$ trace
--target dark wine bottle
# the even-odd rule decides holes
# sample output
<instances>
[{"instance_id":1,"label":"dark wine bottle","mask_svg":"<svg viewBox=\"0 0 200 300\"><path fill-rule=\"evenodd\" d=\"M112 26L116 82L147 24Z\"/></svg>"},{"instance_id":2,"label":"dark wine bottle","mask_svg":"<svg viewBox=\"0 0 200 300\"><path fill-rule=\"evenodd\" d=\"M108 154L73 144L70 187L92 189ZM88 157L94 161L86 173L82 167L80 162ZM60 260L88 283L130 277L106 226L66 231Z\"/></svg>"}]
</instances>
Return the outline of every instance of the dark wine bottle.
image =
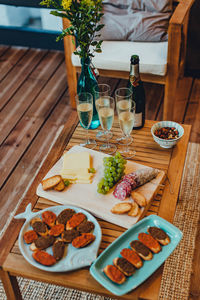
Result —
<instances>
[{"instance_id":1,"label":"dark wine bottle","mask_svg":"<svg viewBox=\"0 0 200 300\"><path fill-rule=\"evenodd\" d=\"M144 126L145 120L145 93L143 85L143 83L140 78L139 67L139 56L137 55L132 55L131 58L130 70L129 83L129 88L132 90L133 94L133 100L136 103L135 118L133 129L140 129Z\"/></svg>"}]
</instances>

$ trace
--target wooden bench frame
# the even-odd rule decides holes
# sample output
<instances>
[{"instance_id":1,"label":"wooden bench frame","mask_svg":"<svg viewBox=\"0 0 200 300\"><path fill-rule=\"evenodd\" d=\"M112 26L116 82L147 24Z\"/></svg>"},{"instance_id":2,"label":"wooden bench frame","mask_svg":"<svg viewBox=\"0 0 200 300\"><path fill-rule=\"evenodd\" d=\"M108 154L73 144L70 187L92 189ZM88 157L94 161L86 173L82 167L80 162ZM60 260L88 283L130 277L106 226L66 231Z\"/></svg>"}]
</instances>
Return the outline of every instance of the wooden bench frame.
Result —
<instances>
[{"instance_id":1,"label":"wooden bench frame","mask_svg":"<svg viewBox=\"0 0 200 300\"><path fill-rule=\"evenodd\" d=\"M195 0L183 0L181 1L172 1L177 5L169 21L168 36L168 44L167 67L167 72L165 76L160 76L148 74L141 74L141 77L144 82L150 82L164 85L164 97L163 118L164 120L168 119L178 121L174 113L175 103L180 86L178 89L178 81L184 79L184 71L186 55L188 23L190 10ZM75 49L75 45L73 44L71 35L64 38L64 46L66 66L71 105L74 109L76 107L75 98L77 87L77 72L80 72L80 67L75 67L72 65L71 56ZM108 77L128 79L129 77L129 72L98 69L101 76ZM70 25L68 19L63 19L63 27L66 28ZM184 84L181 87L183 89Z\"/></svg>"}]
</instances>

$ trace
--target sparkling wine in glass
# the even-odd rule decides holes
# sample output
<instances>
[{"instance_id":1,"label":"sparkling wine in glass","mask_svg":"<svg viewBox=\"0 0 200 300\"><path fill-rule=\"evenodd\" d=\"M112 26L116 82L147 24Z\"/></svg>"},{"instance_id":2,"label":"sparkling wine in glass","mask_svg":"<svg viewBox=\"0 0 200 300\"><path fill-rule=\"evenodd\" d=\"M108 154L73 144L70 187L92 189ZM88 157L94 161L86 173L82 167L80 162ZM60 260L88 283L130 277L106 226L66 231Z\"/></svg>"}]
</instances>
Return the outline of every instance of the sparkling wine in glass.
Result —
<instances>
[{"instance_id":1,"label":"sparkling wine in glass","mask_svg":"<svg viewBox=\"0 0 200 300\"><path fill-rule=\"evenodd\" d=\"M132 157L135 156L136 152L134 149L130 149L129 145L130 135L132 131L134 125L135 113L135 102L131 100L130 102L129 100L129 106L127 106L127 110L121 109L122 110L118 110L118 116L120 127L124 135L124 144L125 142L124 148L119 152L121 153L123 157L127 158L127 159Z\"/></svg>"},{"instance_id":2,"label":"sparkling wine in glass","mask_svg":"<svg viewBox=\"0 0 200 300\"><path fill-rule=\"evenodd\" d=\"M105 100L103 96L102 99L101 103L98 104L98 111L100 123L103 130L106 131L110 132L111 129L113 124L114 118L114 113L115 103L113 98L109 96L105 96ZM109 139L110 141L109 135L106 135L106 144L104 144L100 146L100 150L109 154L112 154L116 152L116 146L112 144L110 144Z\"/></svg>"},{"instance_id":3,"label":"sparkling wine in glass","mask_svg":"<svg viewBox=\"0 0 200 300\"><path fill-rule=\"evenodd\" d=\"M107 84L99 84L99 85L95 87L95 104L97 112L98 112L99 105L103 103L101 102L104 101L105 103L106 99L105 96L110 96L111 90L109 85ZM107 140L107 138L111 139L113 135L112 134L112 133L106 130L103 131L99 130L96 135L96 138L103 141Z\"/></svg>"},{"instance_id":4,"label":"sparkling wine in glass","mask_svg":"<svg viewBox=\"0 0 200 300\"><path fill-rule=\"evenodd\" d=\"M94 140L89 139L89 134L88 130L90 126L92 120L93 112L93 97L91 93L86 93L88 92L79 94L75 97L77 106L77 111L80 122L82 126L82 127L86 129L86 139L82 144L81 142L80 146L86 146L92 149L95 147L96 147L96 141Z\"/></svg>"},{"instance_id":5,"label":"sparkling wine in glass","mask_svg":"<svg viewBox=\"0 0 200 300\"><path fill-rule=\"evenodd\" d=\"M126 111L131 109L132 93L131 89L127 88L118 88L115 92L116 107L118 115L119 115L120 112ZM124 135L118 138L117 137L117 142L122 145L127 143L130 144L131 144L133 140L130 136L129 139L129 141Z\"/></svg>"}]
</instances>

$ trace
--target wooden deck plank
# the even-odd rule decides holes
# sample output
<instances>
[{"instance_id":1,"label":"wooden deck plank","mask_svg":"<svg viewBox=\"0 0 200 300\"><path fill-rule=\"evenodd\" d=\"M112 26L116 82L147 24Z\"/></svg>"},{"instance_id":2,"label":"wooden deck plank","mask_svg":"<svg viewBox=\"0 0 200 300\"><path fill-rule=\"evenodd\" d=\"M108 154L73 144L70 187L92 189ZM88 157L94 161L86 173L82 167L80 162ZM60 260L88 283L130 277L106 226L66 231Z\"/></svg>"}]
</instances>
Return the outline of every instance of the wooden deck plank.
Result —
<instances>
[{"instance_id":1,"label":"wooden deck plank","mask_svg":"<svg viewBox=\"0 0 200 300\"><path fill-rule=\"evenodd\" d=\"M18 89L16 93L9 102L0 113L0 118L1 122L0 125L0 129L2 132L0 138L0 144L5 140L4 144L8 143L12 145L14 143L8 139L6 143L6 138L12 130L22 117L27 110L32 105L39 94L44 88L48 81L55 72L58 67L63 60L63 56L58 52L50 52L40 61L40 65L36 65L35 69L31 75L27 77L22 86ZM44 101L47 94L52 92L53 86L47 91L45 96L43 93L44 98L40 100L40 107L45 105L46 101Z\"/></svg>"},{"instance_id":2,"label":"wooden deck plank","mask_svg":"<svg viewBox=\"0 0 200 300\"><path fill-rule=\"evenodd\" d=\"M41 60L47 53L47 51L35 50L30 49L15 66L8 74L5 78L0 84L0 96L1 100L0 105L0 110L4 107L9 100L15 93L34 69Z\"/></svg>"},{"instance_id":3,"label":"wooden deck plank","mask_svg":"<svg viewBox=\"0 0 200 300\"><path fill-rule=\"evenodd\" d=\"M28 48L20 48L22 49L14 48L13 47L4 52L0 59L0 81L2 81L5 76L9 73L22 57L28 52Z\"/></svg>"},{"instance_id":4,"label":"wooden deck plank","mask_svg":"<svg viewBox=\"0 0 200 300\"><path fill-rule=\"evenodd\" d=\"M0 45L0 57L7 51L8 51L10 47L5 45ZM1 62L1 57L0 60Z\"/></svg>"},{"instance_id":5,"label":"wooden deck plank","mask_svg":"<svg viewBox=\"0 0 200 300\"><path fill-rule=\"evenodd\" d=\"M62 64L56 71L43 90L41 94L39 94L35 101L34 106L35 110L33 115L32 107L27 111L0 148L0 157L2 157L1 164L1 168L0 187L4 183L22 155L29 145L34 138L38 131L45 121L48 115L54 107L66 89L66 80L64 72L64 64ZM47 101L42 101L44 99Z\"/></svg>"}]
</instances>

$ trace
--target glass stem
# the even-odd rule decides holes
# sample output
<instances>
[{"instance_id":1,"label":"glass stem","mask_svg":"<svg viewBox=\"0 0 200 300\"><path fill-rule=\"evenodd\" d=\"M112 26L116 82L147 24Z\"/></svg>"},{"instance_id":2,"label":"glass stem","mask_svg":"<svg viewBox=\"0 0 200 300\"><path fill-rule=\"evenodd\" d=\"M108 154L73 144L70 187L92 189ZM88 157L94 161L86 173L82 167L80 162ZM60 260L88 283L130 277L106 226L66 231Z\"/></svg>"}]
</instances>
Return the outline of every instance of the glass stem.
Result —
<instances>
[{"instance_id":1,"label":"glass stem","mask_svg":"<svg viewBox=\"0 0 200 300\"><path fill-rule=\"evenodd\" d=\"M87 127L86 132L86 143L89 144L89 131Z\"/></svg>"},{"instance_id":2,"label":"glass stem","mask_svg":"<svg viewBox=\"0 0 200 300\"><path fill-rule=\"evenodd\" d=\"M109 135L107 133L106 138L107 148L109 148ZM109 132L108 130L107 132Z\"/></svg>"},{"instance_id":3,"label":"glass stem","mask_svg":"<svg viewBox=\"0 0 200 300\"><path fill-rule=\"evenodd\" d=\"M128 144L128 137L130 136L125 136L126 140L125 150L128 154L129 149Z\"/></svg>"}]
</instances>

